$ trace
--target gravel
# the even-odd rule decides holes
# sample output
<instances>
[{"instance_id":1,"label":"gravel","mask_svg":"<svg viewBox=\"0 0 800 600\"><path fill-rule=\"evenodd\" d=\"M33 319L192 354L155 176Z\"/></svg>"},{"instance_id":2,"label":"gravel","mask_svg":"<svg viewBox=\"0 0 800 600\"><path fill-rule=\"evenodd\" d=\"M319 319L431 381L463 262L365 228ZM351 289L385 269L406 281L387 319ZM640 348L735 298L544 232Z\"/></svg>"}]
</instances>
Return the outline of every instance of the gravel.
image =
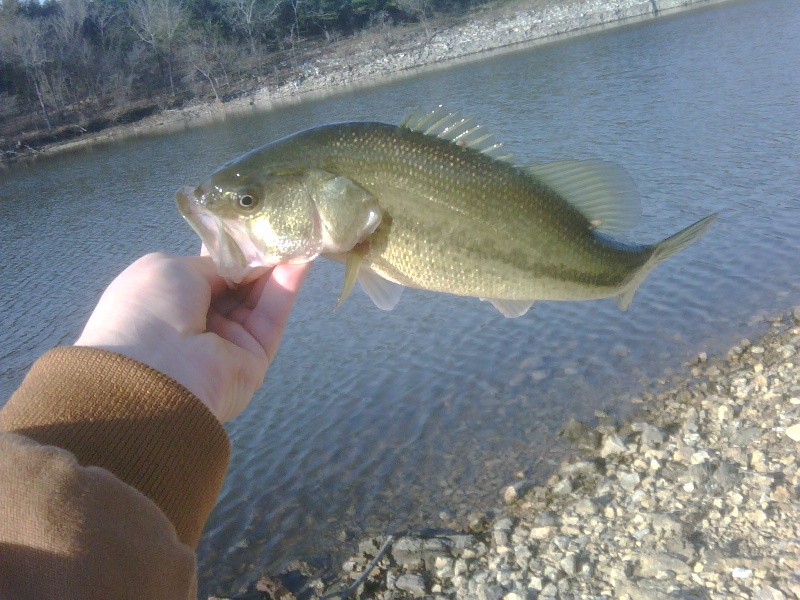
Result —
<instances>
[{"instance_id":1,"label":"gravel","mask_svg":"<svg viewBox=\"0 0 800 600\"><path fill-rule=\"evenodd\" d=\"M280 100L311 92L328 91L337 88L383 81L389 76L410 72L459 59L475 59L490 51L535 43L577 33L584 33L626 21L656 17L665 13L697 5L708 5L720 0L571 0L564 2L553 0L529 0L502 16L490 11L484 16L473 17L470 21L449 27L437 28L412 27L365 33L358 44L334 47L309 60L298 68L300 75L277 87L265 87L255 94L249 103L260 104Z\"/></svg>"},{"instance_id":2,"label":"gravel","mask_svg":"<svg viewBox=\"0 0 800 600\"><path fill-rule=\"evenodd\" d=\"M604 422L597 428L571 421L562 430L582 451L564 462L543 486L519 480L498 491L498 503L504 505L492 519L480 519L467 531L433 531L379 536L360 541L356 552L336 574L295 566L280 576L292 590L285 593L299 599L340 598L344 589L356 583L350 597L389 600L426 597L435 600L533 600L538 598L707 599L726 598L785 599L800 598L800 467L798 463L798 429L800 425L800 310L773 320L769 331L755 343L743 340L723 357L713 358L699 354L688 379L671 390L638 399L635 415L622 423Z\"/></svg>"}]
</instances>

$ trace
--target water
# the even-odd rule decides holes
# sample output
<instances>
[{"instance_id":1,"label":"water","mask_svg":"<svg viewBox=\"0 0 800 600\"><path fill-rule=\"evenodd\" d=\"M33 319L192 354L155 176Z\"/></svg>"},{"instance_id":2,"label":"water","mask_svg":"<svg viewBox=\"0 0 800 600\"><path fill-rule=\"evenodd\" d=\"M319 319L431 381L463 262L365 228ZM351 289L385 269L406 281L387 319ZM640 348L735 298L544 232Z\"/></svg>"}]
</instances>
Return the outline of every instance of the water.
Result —
<instances>
[{"instance_id":1,"label":"water","mask_svg":"<svg viewBox=\"0 0 800 600\"><path fill-rule=\"evenodd\" d=\"M506 320L485 302L407 290L394 313L379 312L359 290L337 312L332 311L344 275L341 266L319 261L308 279L267 382L243 416L227 426L235 449L230 474L199 548L202 593L229 593L287 560L347 550L361 533L440 524L442 510L457 518L496 506L499 487L522 476L542 478L561 453L554 434L568 416L590 421L596 409L624 415L632 399L655 380L684 372L682 365L699 350L723 351L740 337L757 332L759 319L800 302L800 135L800 14L792 0L728 3L421 75L382 86L157 137L147 137L16 167L0 176L0 398L8 397L34 359L51 346L73 342L100 292L124 266L146 251L195 252L199 242L174 208L171 196L179 185L196 183L218 165L265 141L320 123L356 119L397 122L408 106L443 104L476 116L524 162L597 157L622 163L640 184L645 218L629 239L644 242L656 241L707 214L720 210L721 216L704 239L658 268L642 285L629 311L621 314L611 300L574 304L540 303L522 319Z\"/></svg>"}]
</instances>

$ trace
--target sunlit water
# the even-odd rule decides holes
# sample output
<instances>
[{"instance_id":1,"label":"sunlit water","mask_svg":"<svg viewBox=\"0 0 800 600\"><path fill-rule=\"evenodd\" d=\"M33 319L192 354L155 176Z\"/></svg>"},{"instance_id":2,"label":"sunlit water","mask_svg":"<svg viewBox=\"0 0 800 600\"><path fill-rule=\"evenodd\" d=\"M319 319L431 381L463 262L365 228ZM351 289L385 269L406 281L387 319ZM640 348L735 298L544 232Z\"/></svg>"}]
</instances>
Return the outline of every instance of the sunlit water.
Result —
<instances>
[{"instance_id":1,"label":"sunlit water","mask_svg":"<svg viewBox=\"0 0 800 600\"><path fill-rule=\"evenodd\" d=\"M716 210L722 214L706 237L656 270L641 287L628 313L619 312L611 300L574 304L540 303L524 318L507 321L486 302L407 290L395 312L382 313L357 291L338 312L332 310L342 282L342 266L319 261L308 279L267 382L244 415L228 426L234 450L230 474L199 548L202 593L229 593L287 560L345 551L361 533L440 524L442 510L456 518L495 506L500 486L521 476L542 477L557 454L554 433L569 416L590 421L597 408L623 415L635 396L657 379L676 372L699 350L721 351L741 336L756 332L759 318L800 303L800 136L800 14L793 0L729 3L434 72L386 85L158 137L141 138L14 168L0 176L0 398L9 396L33 360L49 347L73 342L103 287L130 261L149 250L195 253L199 242L175 210L172 195L179 185L198 182L215 167L250 148L300 129L331 121L374 119L396 123L409 106L443 104L479 117L524 162L596 157L616 161L629 169L642 191L645 218L629 239L654 242Z\"/></svg>"}]
</instances>

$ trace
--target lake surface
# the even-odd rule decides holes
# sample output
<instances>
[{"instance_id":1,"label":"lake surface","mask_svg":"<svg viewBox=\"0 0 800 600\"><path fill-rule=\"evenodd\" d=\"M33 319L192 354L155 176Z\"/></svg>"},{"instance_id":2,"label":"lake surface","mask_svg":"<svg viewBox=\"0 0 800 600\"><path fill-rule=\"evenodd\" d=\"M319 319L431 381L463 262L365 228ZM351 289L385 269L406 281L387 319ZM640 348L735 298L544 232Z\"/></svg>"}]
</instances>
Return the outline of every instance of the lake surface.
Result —
<instances>
[{"instance_id":1,"label":"lake surface","mask_svg":"<svg viewBox=\"0 0 800 600\"><path fill-rule=\"evenodd\" d=\"M294 558L331 555L336 562L361 534L448 523L496 506L500 487L521 477L543 478L562 452L555 433L569 416L591 422L596 409L624 416L635 397L658 381L686 372L683 365L700 351L721 352L744 335L757 335L762 318L800 303L800 14L794 0L763 0L727 3L424 74L377 87L218 122L168 135L145 137L14 167L0 175L0 398L7 398L36 357L54 345L73 342L105 285L127 264L147 251L197 252L199 242L174 208L173 193L182 184L196 184L219 165L253 147L303 128L334 121L363 120L399 121L408 107L442 104L476 116L524 163L571 158L600 158L617 162L630 171L641 191L645 217L627 240L652 243L714 211L721 215L704 239L659 267L640 288L629 312L621 313L611 300L582 303L540 303L521 319L506 320L487 302L407 290L395 312L382 313L357 289L339 311L332 311L344 277L342 266L319 260L302 292L268 381L244 414L228 426L234 450L230 474L199 548L202 593L233 593L255 577Z\"/></svg>"}]
</instances>

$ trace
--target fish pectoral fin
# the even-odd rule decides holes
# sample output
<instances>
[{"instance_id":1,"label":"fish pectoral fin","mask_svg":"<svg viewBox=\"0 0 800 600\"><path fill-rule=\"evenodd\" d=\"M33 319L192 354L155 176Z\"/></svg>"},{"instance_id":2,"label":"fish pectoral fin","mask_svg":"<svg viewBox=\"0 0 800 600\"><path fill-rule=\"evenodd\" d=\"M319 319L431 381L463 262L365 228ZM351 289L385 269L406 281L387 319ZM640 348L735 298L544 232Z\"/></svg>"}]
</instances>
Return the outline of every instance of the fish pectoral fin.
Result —
<instances>
[{"instance_id":1,"label":"fish pectoral fin","mask_svg":"<svg viewBox=\"0 0 800 600\"><path fill-rule=\"evenodd\" d=\"M307 176L307 190L314 203L319 220L322 238L322 253L344 253L349 251L372 234L381 222L382 214L376 198L367 190L348 178L319 170L310 170Z\"/></svg>"},{"instance_id":2,"label":"fish pectoral fin","mask_svg":"<svg viewBox=\"0 0 800 600\"><path fill-rule=\"evenodd\" d=\"M495 299L491 299L481 298L481 300L490 302L491 304L507 318L517 318L527 313L532 306L534 302L525 300L517 301L518 300Z\"/></svg>"},{"instance_id":3,"label":"fish pectoral fin","mask_svg":"<svg viewBox=\"0 0 800 600\"><path fill-rule=\"evenodd\" d=\"M363 289L377 307L382 310L387 311L393 310L399 301L405 286L390 281L378 275L368 268L363 268L359 274L358 279Z\"/></svg>"},{"instance_id":4,"label":"fish pectoral fin","mask_svg":"<svg viewBox=\"0 0 800 600\"><path fill-rule=\"evenodd\" d=\"M345 254L345 274L343 288L338 299L334 310L338 309L349 296L357 279L359 278L360 264L362 259L362 255L359 251L355 249Z\"/></svg>"},{"instance_id":5,"label":"fish pectoral fin","mask_svg":"<svg viewBox=\"0 0 800 600\"><path fill-rule=\"evenodd\" d=\"M596 229L605 234L611 234L625 231L635 226L641 216L641 204L635 183L625 169L612 162L597 160L565 160L546 164L526 166L525 171L553 189L590 221L592 229Z\"/></svg>"}]
</instances>

